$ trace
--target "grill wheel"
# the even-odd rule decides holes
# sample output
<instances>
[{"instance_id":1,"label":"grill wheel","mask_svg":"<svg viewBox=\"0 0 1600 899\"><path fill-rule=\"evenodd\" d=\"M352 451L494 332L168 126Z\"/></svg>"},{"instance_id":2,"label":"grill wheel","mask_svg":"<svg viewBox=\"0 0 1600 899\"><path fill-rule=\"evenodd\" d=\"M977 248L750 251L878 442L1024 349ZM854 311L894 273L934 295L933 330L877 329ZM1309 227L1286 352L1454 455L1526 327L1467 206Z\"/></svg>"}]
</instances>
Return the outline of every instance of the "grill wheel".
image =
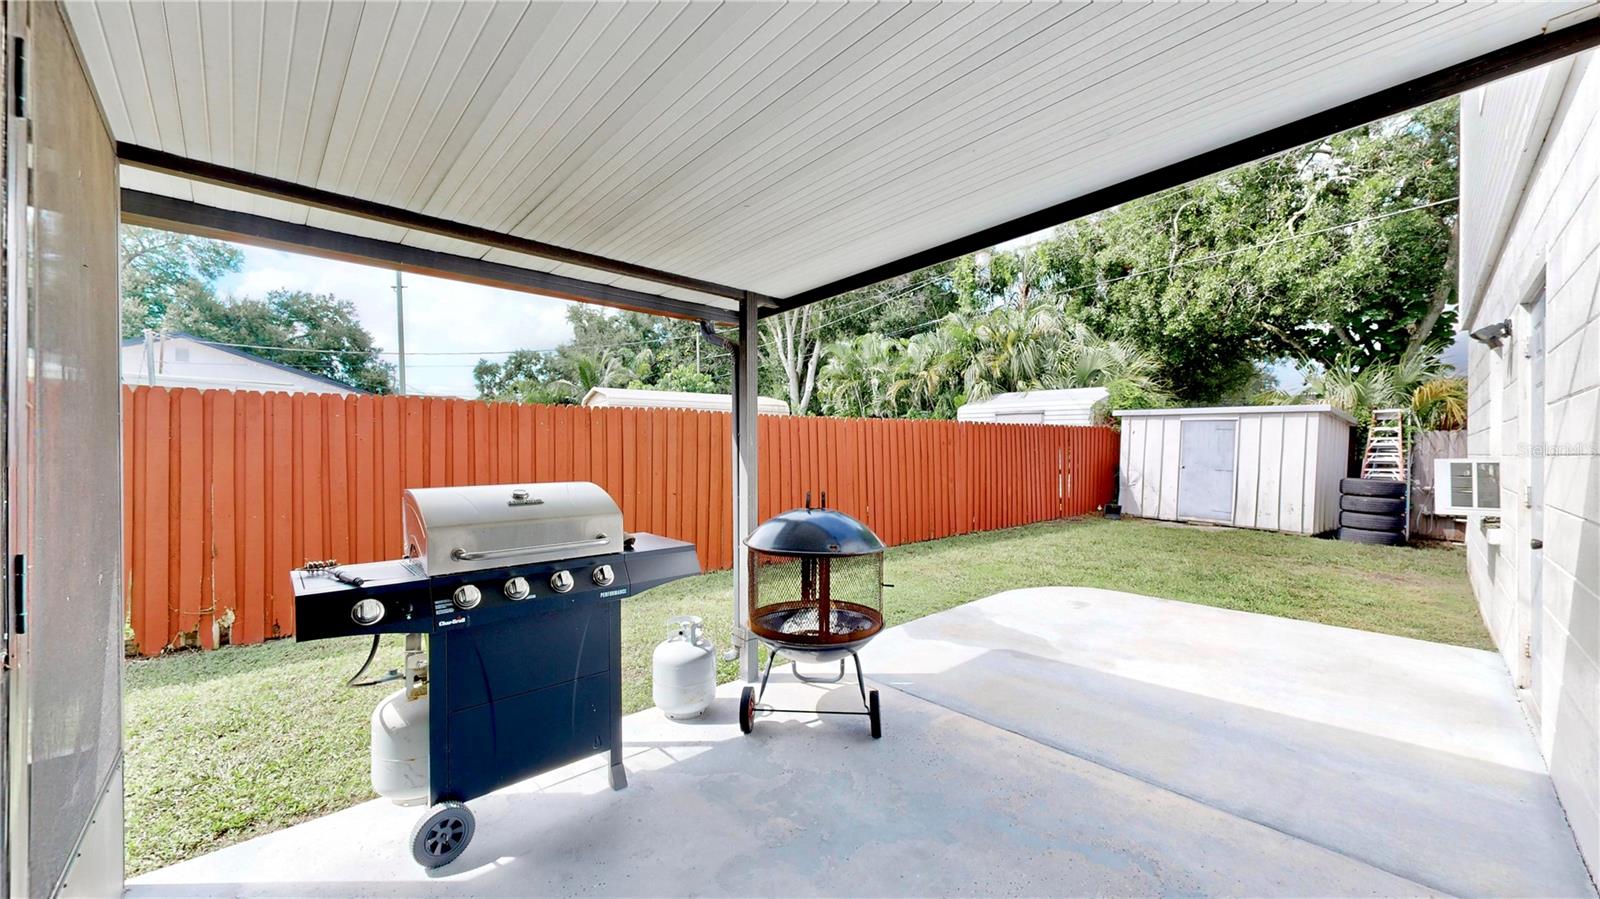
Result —
<instances>
[{"instance_id":1,"label":"grill wheel","mask_svg":"<svg viewBox=\"0 0 1600 899\"><path fill-rule=\"evenodd\" d=\"M446 801L435 806L413 828L410 842L415 860L425 868L437 868L454 861L465 849L475 833L475 816L462 802Z\"/></svg>"}]
</instances>

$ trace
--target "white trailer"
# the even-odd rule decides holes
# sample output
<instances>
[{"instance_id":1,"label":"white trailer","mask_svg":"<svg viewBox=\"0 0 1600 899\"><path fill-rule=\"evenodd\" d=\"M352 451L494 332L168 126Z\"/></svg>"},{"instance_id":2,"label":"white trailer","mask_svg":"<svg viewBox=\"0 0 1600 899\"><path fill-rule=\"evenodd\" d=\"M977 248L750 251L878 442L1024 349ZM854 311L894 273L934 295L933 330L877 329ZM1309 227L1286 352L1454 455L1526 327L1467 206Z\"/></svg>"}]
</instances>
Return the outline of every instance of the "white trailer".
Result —
<instances>
[{"instance_id":1,"label":"white trailer","mask_svg":"<svg viewBox=\"0 0 1600 899\"><path fill-rule=\"evenodd\" d=\"M594 387L583 397L582 406L589 407L673 408L705 411L732 412L732 397L727 394L720 394L608 387ZM757 397L757 414L772 415L790 415L789 407L783 400L771 397Z\"/></svg>"},{"instance_id":2,"label":"white trailer","mask_svg":"<svg viewBox=\"0 0 1600 899\"><path fill-rule=\"evenodd\" d=\"M1015 423L1038 423L1068 425L1094 425L1094 406L1109 397L1108 389L1101 387L1064 389L1023 391L998 394L984 400L964 404L957 409L957 421Z\"/></svg>"}]
</instances>

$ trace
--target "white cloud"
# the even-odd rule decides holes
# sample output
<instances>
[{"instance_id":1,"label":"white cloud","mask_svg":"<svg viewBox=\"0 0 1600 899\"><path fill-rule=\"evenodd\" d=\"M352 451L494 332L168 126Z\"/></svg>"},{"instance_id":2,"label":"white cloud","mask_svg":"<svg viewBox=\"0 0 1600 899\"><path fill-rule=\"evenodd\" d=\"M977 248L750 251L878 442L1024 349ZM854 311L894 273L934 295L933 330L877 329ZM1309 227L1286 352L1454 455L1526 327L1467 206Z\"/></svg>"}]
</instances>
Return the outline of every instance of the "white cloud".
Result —
<instances>
[{"instance_id":1,"label":"white cloud","mask_svg":"<svg viewBox=\"0 0 1600 899\"><path fill-rule=\"evenodd\" d=\"M568 301L453 281L408 274L404 277L408 392L423 394L475 396L470 369L486 351L552 347L572 337L566 318ZM219 281L219 291L226 295L261 297L271 290L281 288L331 294L354 303L358 318L388 355L384 359L396 361L397 336L393 270L330 260L269 249L241 246L246 260L242 270Z\"/></svg>"}]
</instances>

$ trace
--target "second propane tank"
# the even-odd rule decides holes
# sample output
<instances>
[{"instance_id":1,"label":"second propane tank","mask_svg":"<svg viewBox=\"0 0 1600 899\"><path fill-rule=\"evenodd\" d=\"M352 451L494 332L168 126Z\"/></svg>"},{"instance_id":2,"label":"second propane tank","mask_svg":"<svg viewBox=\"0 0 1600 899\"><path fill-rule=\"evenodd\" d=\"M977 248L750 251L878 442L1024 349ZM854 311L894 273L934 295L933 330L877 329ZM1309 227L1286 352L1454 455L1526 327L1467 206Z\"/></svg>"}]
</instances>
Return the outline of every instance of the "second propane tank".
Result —
<instances>
[{"instance_id":1,"label":"second propane tank","mask_svg":"<svg viewBox=\"0 0 1600 899\"><path fill-rule=\"evenodd\" d=\"M694 717L702 714L714 698L716 686L715 648L703 632L701 619L696 616L678 616L668 622L671 629L669 638L656 647L653 654L653 700L667 717L677 719Z\"/></svg>"},{"instance_id":2,"label":"second propane tank","mask_svg":"<svg viewBox=\"0 0 1600 899\"><path fill-rule=\"evenodd\" d=\"M426 803L429 798L429 698L425 695L416 699L408 699L406 689L402 688L388 695L374 710L371 717L371 782L375 792L399 805L406 806Z\"/></svg>"}]
</instances>

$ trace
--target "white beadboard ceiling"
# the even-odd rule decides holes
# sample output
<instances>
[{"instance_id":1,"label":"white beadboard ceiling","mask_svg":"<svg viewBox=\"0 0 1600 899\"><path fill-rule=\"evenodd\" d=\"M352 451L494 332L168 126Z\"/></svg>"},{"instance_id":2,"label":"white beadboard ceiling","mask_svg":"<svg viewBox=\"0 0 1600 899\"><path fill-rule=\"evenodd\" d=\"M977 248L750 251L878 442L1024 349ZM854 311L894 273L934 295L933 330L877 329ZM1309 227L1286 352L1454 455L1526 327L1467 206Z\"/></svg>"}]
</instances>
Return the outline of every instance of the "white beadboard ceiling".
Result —
<instances>
[{"instance_id":1,"label":"white beadboard ceiling","mask_svg":"<svg viewBox=\"0 0 1600 899\"><path fill-rule=\"evenodd\" d=\"M117 140L776 297L790 296L1457 63L1597 13L1595 3L841 3L69 2L68 14ZM124 167L124 186L224 208L729 307L730 301Z\"/></svg>"}]
</instances>

